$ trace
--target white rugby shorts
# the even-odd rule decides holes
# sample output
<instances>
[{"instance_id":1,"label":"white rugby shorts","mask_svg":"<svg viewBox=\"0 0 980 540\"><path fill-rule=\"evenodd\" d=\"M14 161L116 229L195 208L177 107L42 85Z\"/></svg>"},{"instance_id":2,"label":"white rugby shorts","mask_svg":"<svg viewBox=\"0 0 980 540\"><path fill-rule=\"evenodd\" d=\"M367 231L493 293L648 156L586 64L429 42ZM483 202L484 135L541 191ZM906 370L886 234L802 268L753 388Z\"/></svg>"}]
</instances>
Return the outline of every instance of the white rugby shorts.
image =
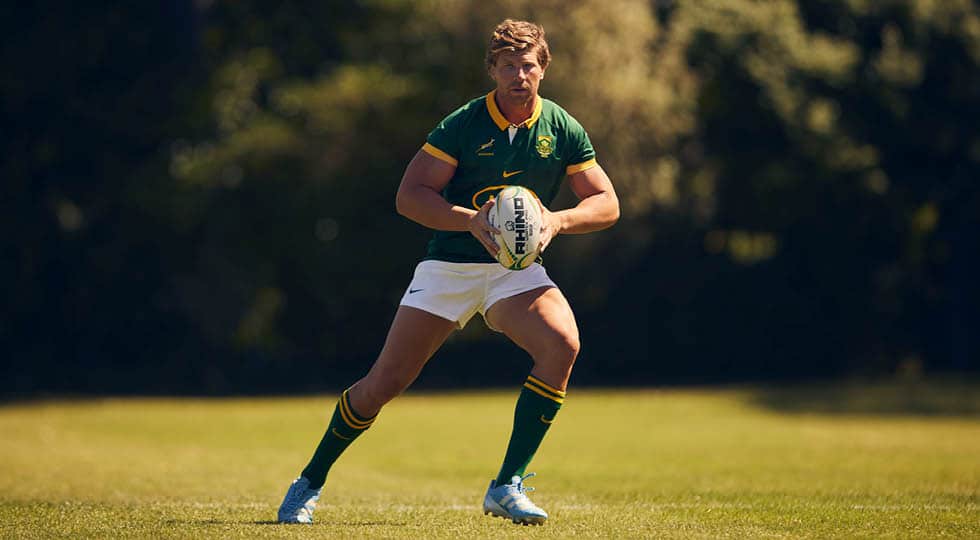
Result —
<instances>
[{"instance_id":1,"label":"white rugby shorts","mask_svg":"<svg viewBox=\"0 0 980 540\"><path fill-rule=\"evenodd\" d=\"M456 263L426 259L417 265L413 279L399 304L419 309L457 323L460 330L478 312L485 317L487 310L498 301L541 287L557 287L540 264L536 263L520 271L509 270L496 263Z\"/></svg>"}]
</instances>

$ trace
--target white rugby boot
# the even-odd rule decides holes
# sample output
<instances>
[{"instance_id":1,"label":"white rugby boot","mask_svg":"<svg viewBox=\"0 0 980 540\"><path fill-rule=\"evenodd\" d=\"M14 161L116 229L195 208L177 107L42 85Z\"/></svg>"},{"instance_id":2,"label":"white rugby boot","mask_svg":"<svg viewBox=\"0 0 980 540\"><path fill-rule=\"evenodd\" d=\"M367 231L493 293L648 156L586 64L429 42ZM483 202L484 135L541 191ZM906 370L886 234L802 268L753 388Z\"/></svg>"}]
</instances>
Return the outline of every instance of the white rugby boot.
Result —
<instances>
[{"instance_id":1,"label":"white rugby boot","mask_svg":"<svg viewBox=\"0 0 980 540\"><path fill-rule=\"evenodd\" d=\"M279 508L277 518L279 523L289 523L312 524L314 511L322 488L318 489L309 489L309 480L302 476L292 482Z\"/></svg>"},{"instance_id":2,"label":"white rugby boot","mask_svg":"<svg viewBox=\"0 0 980 540\"><path fill-rule=\"evenodd\" d=\"M496 486L496 479L491 481L483 503L483 513L512 520L514 524L533 525L541 525L547 520L548 516L546 512L537 506L527 497L526 493L534 490L534 487L525 487L523 483L525 479L535 476L533 472L522 477L512 476L510 484Z\"/></svg>"}]
</instances>

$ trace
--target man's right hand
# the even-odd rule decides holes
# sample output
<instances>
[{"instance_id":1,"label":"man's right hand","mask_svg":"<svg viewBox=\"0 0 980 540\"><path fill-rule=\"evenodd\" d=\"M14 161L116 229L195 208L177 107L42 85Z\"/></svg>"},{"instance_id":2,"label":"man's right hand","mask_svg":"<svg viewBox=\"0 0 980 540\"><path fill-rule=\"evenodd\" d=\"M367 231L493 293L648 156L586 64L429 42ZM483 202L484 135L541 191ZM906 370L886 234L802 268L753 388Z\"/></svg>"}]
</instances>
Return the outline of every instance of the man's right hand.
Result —
<instances>
[{"instance_id":1,"label":"man's right hand","mask_svg":"<svg viewBox=\"0 0 980 540\"><path fill-rule=\"evenodd\" d=\"M494 206L495 202L492 198L480 208L478 212L471 217L468 224L468 229L471 233L485 248L490 255L496 258L499 248L494 239L494 234L500 234L500 231L491 225L488 218L489 211Z\"/></svg>"}]
</instances>

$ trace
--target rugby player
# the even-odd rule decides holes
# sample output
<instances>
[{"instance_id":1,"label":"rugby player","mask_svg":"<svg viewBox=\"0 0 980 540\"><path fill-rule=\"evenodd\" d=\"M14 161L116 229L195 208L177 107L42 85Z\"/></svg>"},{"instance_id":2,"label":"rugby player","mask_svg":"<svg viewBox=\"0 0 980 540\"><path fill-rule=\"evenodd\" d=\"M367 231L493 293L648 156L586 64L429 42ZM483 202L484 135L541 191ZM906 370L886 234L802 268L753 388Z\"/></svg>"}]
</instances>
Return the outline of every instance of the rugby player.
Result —
<instances>
[{"instance_id":1,"label":"rugby player","mask_svg":"<svg viewBox=\"0 0 980 540\"><path fill-rule=\"evenodd\" d=\"M350 443L371 426L382 407L406 389L415 379L426 362L454 330L461 328L479 311L489 328L502 333L530 354L534 363L517 400L511 436L498 475L491 480L484 498L483 512L524 524L542 524L549 516L528 498L524 480L530 462L565 399L567 382L580 347L575 317L566 299L538 262L521 271L509 271L495 261L496 246L487 215L495 192L512 183L534 190L545 207L552 202L564 180L579 200L575 207L555 212L543 208L541 239L542 251L556 235L588 233L610 227L619 217L619 202L609 178L597 163L591 142L582 126L558 105L537 95L551 57L543 28L535 23L507 19L494 28L486 56L486 66L496 89L463 105L437 125L407 167L396 195L397 212L436 231L401 301L380 354L367 374L342 393L330 422L308 465L290 486L278 512L279 522L310 523L329 468Z\"/></svg>"}]
</instances>

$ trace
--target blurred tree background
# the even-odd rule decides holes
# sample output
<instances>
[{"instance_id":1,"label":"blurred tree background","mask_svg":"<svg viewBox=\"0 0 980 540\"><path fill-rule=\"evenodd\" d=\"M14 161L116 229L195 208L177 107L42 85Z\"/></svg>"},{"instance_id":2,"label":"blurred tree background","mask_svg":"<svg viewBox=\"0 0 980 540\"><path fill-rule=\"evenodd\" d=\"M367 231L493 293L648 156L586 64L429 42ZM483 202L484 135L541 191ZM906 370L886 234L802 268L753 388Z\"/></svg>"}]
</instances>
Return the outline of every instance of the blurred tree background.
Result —
<instances>
[{"instance_id":1,"label":"blurred tree background","mask_svg":"<svg viewBox=\"0 0 980 540\"><path fill-rule=\"evenodd\" d=\"M2 241L0 327L0 393L19 396L45 392L180 393L290 392L341 388L368 369L430 233L394 213L393 197L404 168L439 118L493 87L483 68L484 45L494 24L506 17L535 19L546 27L554 58L541 93L563 105L585 125L621 197L624 216L615 228L598 234L558 239L545 263L577 310L584 348L572 381L588 384L701 382L978 371L980 307L980 12L972 0L850 0L504 1L402 0L323 1L185 0L149 3L14 3L1 8L3 27ZM529 364L506 340L475 322L451 338L424 373L421 385L517 384ZM503 368L489 373L485 365L501 357ZM575 203L566 191L557 206Z\"/></svg>"}]
</instances>

